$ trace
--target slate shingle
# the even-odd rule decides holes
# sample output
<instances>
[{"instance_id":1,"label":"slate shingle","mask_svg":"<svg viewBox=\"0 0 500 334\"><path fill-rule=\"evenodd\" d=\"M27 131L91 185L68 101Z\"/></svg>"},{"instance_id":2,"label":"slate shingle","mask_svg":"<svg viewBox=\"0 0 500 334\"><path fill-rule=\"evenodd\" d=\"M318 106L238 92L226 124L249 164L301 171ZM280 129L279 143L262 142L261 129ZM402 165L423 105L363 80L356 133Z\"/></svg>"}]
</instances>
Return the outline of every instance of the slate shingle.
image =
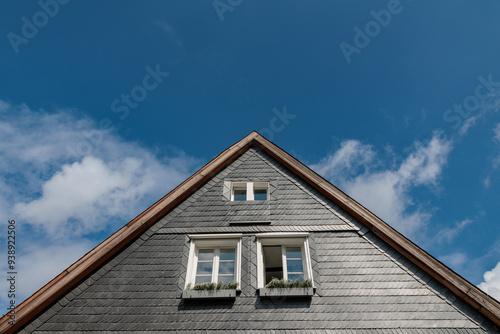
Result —
<instances>
[{"instance_id":1,"label":"slate shingle","mask_svg":"<svg viewBox=\"0 0 500 334\"><path fill-rule=\"evenodd\" d=\"M60 301L40 315L24 332L44 333L255 333L379 334L384 333L414 334L487 333L479 324L491 325L483 316L466 305L393 249L370 233L357 234L361 225L345 212L330 202L258 149L250 149L163 218L146 233L127 247ZM187 233L227 233L231 232L243 233L242 292L235 300L186 301L179 298L185 280L188 246ZM313 273L317 289L315 296L309 299L258 298L257 294L255 233L277 231L304 231L309 231ZM266 180L278 184L277 196L270 201L259 203L230 203L223 195L224 180ZM270 225L246 226L230 225L229 222L267 220L271 221Z\"/></svg>"}]
</instances>

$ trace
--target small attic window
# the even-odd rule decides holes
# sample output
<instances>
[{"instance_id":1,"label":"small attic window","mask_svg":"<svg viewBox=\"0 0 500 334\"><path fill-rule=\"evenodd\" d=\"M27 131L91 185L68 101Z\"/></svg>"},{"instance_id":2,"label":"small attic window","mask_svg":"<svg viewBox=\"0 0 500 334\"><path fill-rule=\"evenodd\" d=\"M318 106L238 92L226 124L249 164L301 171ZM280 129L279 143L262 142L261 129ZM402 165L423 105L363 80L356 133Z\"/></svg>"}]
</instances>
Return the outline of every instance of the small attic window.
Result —
<instances>
[{"instance_id":1,"label":"small attic window","mask_svg":"<svg viewBox=\"0 0 500 334\"><path fill-rule=\"evenodd\" d=\"M269 182L232 182L231 201L260 201L269 199Z\"/></svg>"},{"instance_id":2,"label":"small attic window","mask_svg":"<svg viewBox=\"0 0 500 334\"><path fill-rule=\"evenodd\" d=\"M245 183L233 183L233 187L232 200L235 201L246 201L247 199L247 184Z\"/></svg>"},{"instance_id":3,"label":"small attic window","mask_svg":"<svg viewBox=\"0 0 500 334\"><path fill-rule=\"evenodd\" d=\"M268 192L269 194L269 184L266 182L255 182L257 183L253 183L253 186L254 200L267 200L269 197Z\"/></svg>"}]
</instances>

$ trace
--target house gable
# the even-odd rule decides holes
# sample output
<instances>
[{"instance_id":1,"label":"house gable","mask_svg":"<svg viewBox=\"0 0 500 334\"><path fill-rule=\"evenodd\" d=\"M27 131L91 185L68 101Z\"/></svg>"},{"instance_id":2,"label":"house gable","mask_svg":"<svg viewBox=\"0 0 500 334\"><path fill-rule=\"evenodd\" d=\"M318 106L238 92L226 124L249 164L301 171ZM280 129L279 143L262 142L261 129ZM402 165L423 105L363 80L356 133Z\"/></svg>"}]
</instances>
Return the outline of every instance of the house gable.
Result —
<instances>
[{"instance_id":1,"label":"house gable","mask_svg":"<svg viewBox=\"0 0 500 334\"><path fill-rule=\"evenodd\" d=\"M146 331L176 332L207 331L214 333L240 332L265 333L272 330L282 330L312 333L364 333L368 330L380 333L493 333L492 324L487 319L458 299L448 290L417 268L382 241L369 233L363 236L355 231L324 231L310 233L313 264L319 288L313 298L292 300L278 299L263 299L256 295L255 232L243 233L242 292L235 300L188 301L180 299L185 276L189 241L185 234L154 232L150 229L146 233L35 320L21 333L72 332L89 331L127 333Z\"/></svg>"},{"instance_id":2,"label":"house gable","mask_svg":"<svg viewBox=\"0 0 500 334\"><path fill-rule=\"evenodd\" d=\"M197 329L220 333L229 331L265 333L278 329L304 333L365 333L368 329L380 333L479 333L492 332L492 322L470 306L400 252L345 211L338 205L269 155L260 145L245 148L239 156L214 174L161 218L156 220L141 235L134 239L107 261L30 322L22 332L68 332L93 331L114 332L166 331L189 332ZM311 299L264 300L257 295L256 270L256 233L276 231L308 231L316 293ZM201 304L180 299L185 280L190 233L242 233L242 291L238 297L230 301L210 300ZM223 198L224 181L246 179L273 179L278 181L278 197L257 210L260 216L270 216L270 224L245 224L248 215L232 214ZM296 214L286 215L290 210L296 210ZM302 199L292 204L288 203L298 198Z\"/></svg>"},{"instance_id":3,"label":"house gable","mask_svg":"<svg viewBox=\"0 0 500 334\"><path fill-rule=\"evenodd\" d=\"M181 229L189 233L218 232L224 231L226 227L232 226L231 231L238 230L235 225L260 225L259 229L263 231L277 229L273 226L281 226L283 230L289 229L293 226L303 226L303 230L307 230L306 226L333 225L340 230L358 230L362 225L355 226L351 221L355 221L351 216L302 181L278 164L275 160L258 148L253 147L247 150L243 155L233 162L193 194L170 214L163 218L156 224L159 228L168 229ZM224 197L224 189L230 181L269 181L273 188L270 200L262 201L248 201L236 202Z\"/></svg>"}]
</instances>

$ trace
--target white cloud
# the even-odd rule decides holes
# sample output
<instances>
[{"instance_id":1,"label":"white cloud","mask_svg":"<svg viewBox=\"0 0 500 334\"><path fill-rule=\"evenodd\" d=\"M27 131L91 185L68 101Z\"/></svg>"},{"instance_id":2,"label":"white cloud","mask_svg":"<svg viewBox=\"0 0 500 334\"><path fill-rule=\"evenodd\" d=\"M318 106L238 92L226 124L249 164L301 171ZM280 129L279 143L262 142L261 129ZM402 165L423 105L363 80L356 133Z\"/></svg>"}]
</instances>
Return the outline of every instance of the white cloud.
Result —
<instances>
[{"instance_id":1,"label":"white cloud","mask_svg":"<svg viewBox=\"0 0 500 334\"><path fill-rule=\"evenodd\" d=\"M489 189L491 185L492 181L492 176L491 176L494 172L496 170L500 167L500 154L499 156L497 152L497 156L492 159L492 161L491 166L493 170L489 171L488 175L484 178L483 183L485 189ZM500 123L497 123L493 130L494 135L492 140L494 141L492 142L500 143Z\"/></svg>"},{"instance_id":2,"label":"white cloud","mask_svg":"<svg viewBox=\"0 0 500 334\"><path fill-rule=\"evenodd\" d=\"M483 185L485 189L489 189L491 185L491 180L490 176L486 176L483 180Z\"/></svg>"},{"instance_id":3,"label":"white cloud","mask_svg":"<svg viewBox=\"0 0 500 334\"><path fill-rule=\"evenodd\" d=\"M470 262L466 254L465 254L461 252L458 252L447 255L446 255L439 257L439 260L457 272L462 272L463 268L466 263Z\"/></svg>"},{"instance_id":4,"label":"white cloud","mask_svg":"<svg viewBox=\"0 0 500 334\"><path fill-rule=\"evenodd\" d=\"M0 100L0 215L0 227L5 225L8 219L14 219L23 227L19 231L21 243L18 252L20 262L19 273L19 285L24 297L35 291L88 251L104 236L96 232L103 231L107 235L126 223L189 176L200 162L171 147L157 147L154 152L134 142L127 142L111 132L102 131L95 122L74 110L34 111L25 105L14 106ZM6 302L5 297L0 297L0 303Z\"/></svg>"},{"instance_id":5,"label":"white cloud","mask_svg":"<svg viewBox=\"0 0 500 334\"><path fill-rule=\"evenodd\" d=\"M87 240L72 240L72 242L65 241L54 244L40 243L40 241L21 242L23 253L17 256L17 261L18 265L16 269L17 275L16 287L17 291L16 298L17 304L31 295L76 261L90 250L95 245ZM1 280L0 287L3 291L8 291L5 280ZM0 301L4 303L8 302L6 294L0 294ZM7 267L3 267L3 273L8 272Z\"/></svg>"},{"instance_id":6,"label":"white cloud","mask_svg":"<svg viewBox=\"0 0 500 334\"><path fill-rule=\"evenodd\" d=\"M494 131L493 129L495 135L494 136L494 140L498 142L500 142L500 123L498 123L494 129Z\"/></svg>"},{"instance_id":7,"label":"white cloud","mask_svg":"<svg viewBox=\"0 0 500 334\"><path fill-rule=\"evenodd\" d=\"M483 114L478 114L478 115L467 118L464 123L460 128L459 131L459 135L461 136L465 136L470 128L474 127L476 125L477 121Z\"/></svg>"},{"instance_id":8,"label":"white cloud","mask_svg":"<svg viewBox=\"0 0 500 334\"><path fill-rule=\"evenodd\" d=\"M23 105L13 107L0 117L0 184L11 190L8 200L0 198L0 206L13 208L10 213L53 235L78 235L105 229L115 221L107 218L121 218L123 224L142 211L146 205L152 203L190 175L196 160L180 152L160 158L138 144L125 142L118 136L99 130L92 120L75 116L75 112L64 110L53 113L36 112ZM69 154L80 151L89 153L83 156ZM85 150L78 149L85 146Z\"/></svg>"},{"instance_id":9,"label":"white cloud","mask_svg":"<svg viewBox=\"0 0 500 334\"><path fill-rule=\"evenodd\" d=\"M183 48L184 47L183 42L179 34L176 29L174 29L171 25L164 21L153 21L154 25L158 27L164 31L175 46L179 48Z\"/></svg>"},{"instance_id":10,"label":"white cloud","mask_svg":"<svg viewBox=\"0 0 500 334\"><path fill-rule=\"evenodd\" d=\"M372 147L353 140L343 142L339 150L311 167L318 172L342 188L345 192L403 233L409 235L415 235L418 230L426 224L430 217L430 213L416 205L409 192L416 186L427 186L435 188L437 179L441 175L443 166L452 147L451 142L441 137L439 133L434 133L432 138L426 145L416 142L413 150L398 167L380 168L382 164Z\"/></svg>"},{"instance_id":11,"label":"white cloud","mask_svg":"<svg viewBox=\"0 0 500 334\"><path fill-rule=\"evenodd\" d=\"M342 142L339 150L323 159L317 164L310 166L317 172L327 178L342 177L352 176L362 168L367 168L372 162L375 156L372 145L365 145L356 140L347 140Z\"/></svg>"},{"instance_id":12,"label":"white cloud","mask_svg":"<svg viewBox=\"0 0 500 334\"><path fill-rule=\"evenodd\" d=\"M402 163L398 172L402 177L401 182L404 183L416 185L434 185L437 179L441 174L443 165L445 164L448 154L451 150L451 143L448 141L440 137L436 132L430 142L425 147L420 143L415 143L416 148L415 152L410 154L406 160Z\"/></svg>"},{"instance_id":13,"label":"white cloud","mask_svg":"<svg viewBox=\"0 0 500 334\"><path fill-rule=\"evenodd\" d=\"M103 223L111 216L127 218L132 216L136 208L135 203L149 192L155 190L155 180L152 174L156 169L160 174L154 175L160 180L164 180L166 175L162 175L159 166L148 166L148 162L135 158L127 157L120 161L105 162L100 159L88 155L80 162L62 166L62 170L58 172L42 186L42 196L28 203L17 203L14 211L32 224L41 225L52 234L56 234L61 231L84 232L89 232L102 228Z\"/></svg>"},{"instance_id":14,"label":"white cloud","mask_svg":"<svg viewBox=\"0 0 500 334\"><path fill-rule=\"evenodd\" d=\"M490 271L486 271L483 276L484 281L478 285L479 288L498 300L500 301L500 262L498 262L496 266Z\"/></svg>"},{"instance_id":15,"label":"white cloud","mask_svg":"<svg viewBox=\"0 0 500 334\"><path fill-rule=\"evenodd\" d=\"M0 114L0 155L11 160L5 161L4 159L0 160L0 165L3 170L13 171L17 170L20 165L35 165L44 167L58 159L65 159L67 154L66 146L71 146L76 147L78 143L87 139L83 136L83 132L88 131L93 127L92 120L85 118L78 118L72 115L75 111L67 110L62 110L56 113L50 114L42 111L38 112L31 111L28 107L24 105L10 107L4 114Z\"/></svg>"},{"instance_id":16,"label":"white cloud","mask_svg":"<svg viewBox=\"0 0 500 334\"><path fill-rule=\"evenodd\" d=\"M444 242L448 242L448 243L454 240L466 227L467 226L473 222L473 221L469 219L466 219L460 222L457 222L453 228L444 228L439 231L434 237L434 241L440 243Z\"/></svg>"},{"instance_id":17,"label":"white cloud","mask_svg":"<svg viewBox=\"0 0 500 334\"><path fill-rule=\"evenodd\" d=\"M487 115L492 112L498 112L500 109L500 90L497 90L489 94L487 98L480 101L480 105L474 116L470 116L466 119L464 123L460 128L458 132L460 136L465 136L469 129L473 128L477 123L477 121L483 118Z\"/></svg>"}]
</instances>

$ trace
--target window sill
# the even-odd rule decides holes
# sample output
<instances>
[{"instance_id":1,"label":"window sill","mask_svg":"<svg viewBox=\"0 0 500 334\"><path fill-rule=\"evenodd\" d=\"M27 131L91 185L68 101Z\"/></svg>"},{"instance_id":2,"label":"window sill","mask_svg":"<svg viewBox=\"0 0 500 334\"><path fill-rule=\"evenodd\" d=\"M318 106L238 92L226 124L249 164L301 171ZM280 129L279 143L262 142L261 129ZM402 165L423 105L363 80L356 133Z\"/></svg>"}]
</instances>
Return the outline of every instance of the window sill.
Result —
<instances>
[{"instance_id":1,"label":"window sill","mask_svg":"<svg viewBox=\"0 0 500 334\"><path fill-rule=\"evenodd\" d=\"M220 290L184 290L182 294L182 299L207 299L228 298L236 298L237 289L222 289Z\"/></svg>"},{"instance_id":2,"label":"window sill","mask_svg":"<svg viewBox=\"0 0 500 334\"><path fill-rule=\"evenodd\" d=\"M307 288L260 288L259 293L260 297L276 297L274 296L283 297L312 297L314 294L314 288L311 287Z\"/></svg>"}]
</instances>

